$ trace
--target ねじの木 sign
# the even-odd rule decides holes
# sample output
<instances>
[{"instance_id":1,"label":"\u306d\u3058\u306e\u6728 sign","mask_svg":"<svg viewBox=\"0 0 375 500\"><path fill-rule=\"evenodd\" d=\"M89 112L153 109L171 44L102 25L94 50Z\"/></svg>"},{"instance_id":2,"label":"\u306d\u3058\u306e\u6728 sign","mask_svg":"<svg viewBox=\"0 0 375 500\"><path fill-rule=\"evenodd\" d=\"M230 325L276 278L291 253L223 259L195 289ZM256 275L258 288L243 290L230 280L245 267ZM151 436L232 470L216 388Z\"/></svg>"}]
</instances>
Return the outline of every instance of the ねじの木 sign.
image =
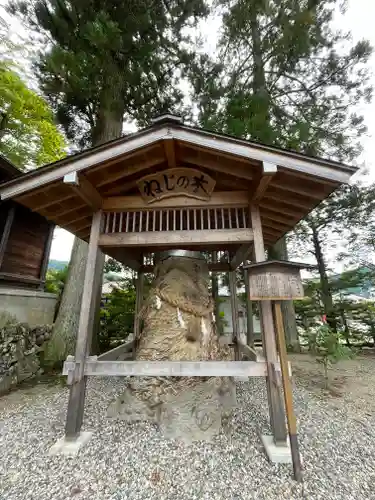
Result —
<instances>
[{"instance_id":1,"label":"\u306d\u3058\u306e\u6728 sign","mask_svg":"<svg viewBox=\"0 0 375 500\"><path fill-rule=\"evenodd\" d=\"M143 177L137 183L138 187L143 198L148 204L164 198L176 196L186 196L206 201L210 199L216 182L207 174L195 169L185 168L173 168Z\"/></svg>"}]
</instances>

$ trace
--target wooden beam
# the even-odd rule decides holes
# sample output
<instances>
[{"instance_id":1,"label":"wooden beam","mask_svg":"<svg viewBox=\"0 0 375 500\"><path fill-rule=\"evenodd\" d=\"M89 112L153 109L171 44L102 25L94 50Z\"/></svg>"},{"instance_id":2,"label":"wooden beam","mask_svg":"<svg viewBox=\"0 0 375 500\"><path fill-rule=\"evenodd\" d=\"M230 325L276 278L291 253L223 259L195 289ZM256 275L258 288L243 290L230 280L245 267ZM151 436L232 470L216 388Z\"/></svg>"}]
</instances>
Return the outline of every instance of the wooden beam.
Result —
<instances>
[{"instance_id":1,"label":"wooden beam","mask_svg":"<svg viewBox=\"0 0 375 500\"><path fill-rule=\"evenodd\" d=\"M55 228L54 224L49 224L49 227L47 236L43 252L43 257L40 269L40 273L39 276L42 281L46 280L45 279L48 266L51 247L53 239L54 228Z\"/></svg>"},{"instance_id":2,"label":"wooden beam","mask_svg":"<svg viewBox=\"0 0 375 500\"><path fill-rule=\"evenodd\" d=\"M73 212L75 212L82 209L83 208L87 208L87 205L85 204L78 204L77 206L71 207L65 210L60 210L56 212L51 213L47 213L46 216L49 217L53 218L58 217L60 218L65 216ZM87 215L91 215L90 213Z\"/></svg>"},{"instance_id":3,"label":"wooden beam","mask_svg":"<svg viewBox=\"0 0 375 500\"><path fill-rule=\"evenodd\" d=\"M316 191L314 190L303 187L301 187L302 182L300 183L297 182L289 183L285 179L285 182L278 181L278 182L273 181L271 186L284 191L297 194L308 197L313 199L320 200L322 199L322 194L321 190L317 189ZM324 199L327 196L323 196Z\"/></svg>"},{"instance_id":4,"label":"wooden beam","mask_svg":"<svg viewBox=\"0 0 375 500\"><path fill-rule=\"evenodd\" d=\"M315 207L311 203L302 201L303 200L297 200L291 196L284 195L279 193L271 192L268 189L264 196L263 200L263 202L265 198L272 200L281 201L281 202L290 204L296 207L300 207L309 211L310 211ZM272 184L270 187L273 188Z\"/></svg>"},{"instance_id":5,"label":"wooden beam","mask_svg":"<svg viewBox=\"0 0 375 500\"><path fill-rule=\"evenodd\" d=\"M92 332L90 328L91 317L93 312L95 283L95 275L98 252L98 243L102 222L102 212L98 211L93 214L88 251L82 297L77 339L75 353L75 358L77 362L70 391L65 431L66 437L71 439L76 437L79 433L81 428L83 418L85 391L86 383L84 366L86 357L88 356L91 343Z\"/></svg>"},{"instance_id":6,"label":"wooden beam","mask_svg":"<svg viewBox=\"0 0 375 500\"><path fill-rule=\"evenodd\" d=\"M261 377L266 375L266 362L246 361L99 361L96 356L89 356L84 363L84 374L88 376L154 376L215 377L230 376ZM75 369L76 365L73 355L68 357L63 366L63 375L68 375Z\"/></svg>"},{"instance_id":7,"label":"wooden beam","mask_svg":"<svg viewBox=\"0 0 375 500\"><path fill-rule=\"evenodd\" d=\"M285 418L280 387L280 377L273 371L273 367L277 360L276 341L271 300L259 301L262 330L262 335L264 354L267 364L267 388L271 427L275 444L285 444L286 438ZM261 220L259 206L255 205L250 205L250 213L254 235L254 250L256 262L261 262L266 260Z\"/></svg>"},{"instance_id":8,"label":"wooden beam","mask_svg":"<svg viewBox=\"0 0 375 500\"><path fill-rule=\"evenodd\" d=\"M14 219L16 207L12 202L10 206L9 206L6 220L0 242L0 269L1 269L8 242L10 233Z\"/></svg>"},{"instance_id":9,"label":"wooden beam","mask_svg":"<svg viewBox=\"0 0 375 500\"><path fill-rule=\"evenodd\" d=\"M277 165L267 162L263 162L263 171L262 175L259 180L252 197L252 203L258 202L262 199L266 191L272 180L277 172Z\"/></svg>"},{"instance_id":10,"label":"wooden beam","mask_svg":"<svg viewBox=\"0 0 375 500\"><path fill-rule=\"evenodd\" d=\"M232 259L230 263L230 266L232 270L234 270L238 268L247 258L251 253L252 249L252 246L248 244L244 244L239 247L239 248Z\"/></svg>"},{"instance_id":11,"label":"wooden beam","mask_svg":"<svg viewBox=\"0 0 375 500\"><path fill-rule=\"evenodd\" d=\"M74 194L69 194L57 199L56 198L55 196L51 195L51 197L49 201L45 202L40 205L34 206L33 204L30 208L34 211L39 212L49 207L69 200L74 198ZM18 198L15 200L18 201Z\"/></svg>"},{"instance_id":12,"label":"wooden beam","mask_svg":"<svg viewBox=\"0 0 375 500\"><path fill-rule=\"evenodd\" d=\"M201 245L205 243L220 244L232 244L244 242L251 242L253 239L253 231L250 229L225 229L223 230L194 230L145 232L139 233L120 233L102 234L99 239L99 246L132 247L155 246L165 246L167 243L169 246L188 245Z\"/></svg>"},{"instance_id":13,"label":"wooden beam","mask_svg":"<svg viewBox=\"0 0 375 500\"><path fill-rule=\"evenodd\" d=\"M117 247L105 248L107 247L102 247L102 251L107 254L114 258L120 262L127 267L131 268L135 271L141 271L141 259L139 256L138 252L135 252L128 249Z\"/></svg>"},{"instance_id":14,"label":"wooden beam","mask_svg":"<svg viewBox=\"0 0 375 500\"><path fill-rule=\"evenodd\" d=\"M248 166L238 162L233 162L233 159L231 165L224 165L220 163L220 160L216 160L202 159L198 156L183 156L180 163L187 163L227 174L227 175L236 177L240 179L251 180L253 179L252 169L257 168L249 164Z\"/></svg>"},{"instance_id":15,"label":"wooden beam","mask_svg":"<svg viewBox=\"0 0 375 500\"><path fill-rule=\"evenodd\" d=\"M101 196L94 186L91 184L83 174L78 175L78 171L74 171L64 176L64 183L69 185L72 189L92 210L96 211L102 208L103 201Z\"/></svg>"},{"instance_id":16,"label":"wooden beam","mask_svg":"<svg viewBox=\"0 0 375 500\"><path fill-rule=\"evenodd\" d=\"M126 167L122 167L124 168L118 172L114 173L110 173L102 180L97 183L97 187L102 187L112 183L131 176L148 169L164 161L164 159L161 155L150 159L137 164ZM107 194L111 194L111 192L115 192L120 188L118 186L111 189Z\"/></svg>"},{"instance_id":17,"label":"wooden beam","mask_svg":"<svg viewBox=\"0 0 375 500\"><path fill-rule=\"evenodd\" d=\"M132 356L132 352L134 344L134 340L124 343L104 353L97 357L97 361L125 361L128 355Z\"/></svg>"},{"instance_id":18,"label":"wooden beam","mask_svg":"<svg viewBox=\"0 0 375 500\"><path fill-rule=\"evenodd\" d=\"M175 168L176 166L176 162L175 147L173 138L169 139L166 139L163 141L165 153L168 165L168 168Z\"/></svg>"},{"instance_id":19,"label":"wooden beam","mask_svg":"<svg viewBox=\"0 0 375 500\"><path fill-rule=\"evenodd\" d=\"M220 207L218 208L235 207L241 208L248 205L248 193L245 191L228 191L226 192L214 192L209 201L204 201L186 197L179 197L163 199L153 203L149 204L143 200L141 196L124 196L103 198L103 211L114 211L151 210L161 208L209 208Z\"/></svg>"}]
</instances>

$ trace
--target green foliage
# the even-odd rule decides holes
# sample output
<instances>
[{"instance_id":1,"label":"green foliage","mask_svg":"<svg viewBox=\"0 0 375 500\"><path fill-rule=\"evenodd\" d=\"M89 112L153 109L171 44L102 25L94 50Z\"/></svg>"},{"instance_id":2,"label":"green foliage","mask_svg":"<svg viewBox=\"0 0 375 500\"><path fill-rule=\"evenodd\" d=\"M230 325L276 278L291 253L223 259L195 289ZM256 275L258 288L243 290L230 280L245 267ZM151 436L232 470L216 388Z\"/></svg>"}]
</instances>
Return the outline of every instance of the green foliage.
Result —
<instances>
[{"instance_id":1,"label":"green foliage","mask_svg":"<svg viewBox=\"0 0 375 500\"><path fill-rule=\"evenodd\" d=\"M112 258L108 258L105 263L104 266L104 272L107 273L121 273L124 269L121 263L116 260Z\"/></svg>"},{"instance_id":2,"label":"green foliage","mask_svg":"<svg viewBox=\"0 0 375 500\"><path fill-rule=\"evenodd\" d=\"M318 363L322 364L324 368L326 387L328 386L328 370L330 366L337 363L342 360L354 358L354 351L347 346L343 345L339 334L331 330L328 325L323 325L309 333L309 347L310 353L315 355Z\"/></svg>"},{"instance_id":3,"label":"green foliage","mask_svg":"<svg viewBox=\"0 0 375 500\"><path fill-rule=\"evenodd\" d=\"M50 293L54 293L60 296L62 293L67 279L68 271L68 266L66 266L61 269L48 269L46 274L45 291Z\"/></svg>"},{"instance_id":4,"label":"green foliage","mask_svg":"<svg viewBox=\"0 0 375 500\"><path fill-rule=\"evenodd\" d=\"M0 64L0 153L17 166L22 169L39 166L59 159L65 155L66 144L63 136L59 131L54 122L52 113L46 101L34 91L28 88L17 73L14 66L3 61Z\"/></svg>"},{"instance_id":5,"label":"green foliage","mask_svg":"<svg viewBox=\"0 0 375 500\"><path fill-rule=\"evenodd\" d=\"M100 353L105 352L111 348L111 344L115 339L125 341L129 334L133 332L136 295L135 287L133 280L128 279L122 287L113 287L111 293L106 296L104 304L101 309L100 317L99 350Z\"/></svg>"},{"instance_id":6,"label":"green foliage","mask_svg":"<svg viewBox=\"0 0 375 500\"><path fill-rule=\"evenodd\" d=\"M208 12L204 0L174 0L166 2L157 0L133 0L122 2L115 0L79 0L72 2L65 0L50 0L24 1L10 0L9 10L32 29L42 33L49 42L36 65L41 87L56 111L59 120L63 125L69 138L81 146L101 143L121 135L123 118L127 121L136 120L139 125L149 124L149 118L158 113L182 108L183 96L178 84L196 54L188 48L190 40L187 28L193 25Z\"/></svg>"}]
</instances>

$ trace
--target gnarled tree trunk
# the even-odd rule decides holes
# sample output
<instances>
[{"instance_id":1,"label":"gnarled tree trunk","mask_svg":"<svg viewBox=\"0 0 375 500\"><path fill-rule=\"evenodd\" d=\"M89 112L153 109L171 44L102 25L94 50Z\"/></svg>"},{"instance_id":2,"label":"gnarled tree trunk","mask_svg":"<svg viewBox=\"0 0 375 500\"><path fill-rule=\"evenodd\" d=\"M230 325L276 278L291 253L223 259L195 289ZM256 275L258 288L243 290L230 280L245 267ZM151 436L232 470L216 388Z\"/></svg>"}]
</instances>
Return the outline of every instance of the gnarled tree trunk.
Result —
<instances>
[{"instance_id":1,"label":"gnarled tree trunk","mask_svg":"<svg viewBox=\"0 0 375 500\"><path fill-rule=\"evenodd\" d=\"M136 360L210 360L231 359L232 356L228 348L220 347L213 320L214 305L209 290L209 274L207 264L202 258L168 257L157 265L155 279L141 314L145 324L137 339ZM220 431L222 417L227 415L235 403L235 388L232 379L225 377L206 378L198 377L133 377L130 381L124 394L112 404L108 411L108 415L129 421L140 420L150 420L158 423L166 436L182 438L187 441L209 439Z\"/></svg>"}]
</instances>

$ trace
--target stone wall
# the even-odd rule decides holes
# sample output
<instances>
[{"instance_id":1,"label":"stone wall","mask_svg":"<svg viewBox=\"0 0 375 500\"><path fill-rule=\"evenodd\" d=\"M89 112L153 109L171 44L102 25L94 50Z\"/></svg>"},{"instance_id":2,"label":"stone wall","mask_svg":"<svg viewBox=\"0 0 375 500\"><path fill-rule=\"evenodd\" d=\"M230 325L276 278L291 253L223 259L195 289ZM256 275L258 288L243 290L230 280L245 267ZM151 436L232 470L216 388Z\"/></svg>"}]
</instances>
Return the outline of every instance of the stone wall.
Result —
<instances>
[{"instance_id":1,"label":"stone wall","mask_svg":"<svg viewBox=\"0 0 375 500\"><path fill-rule=\"evenodd\" d=\"M40 359L44 342L50 338L52 327L51 325L35 326L30 326L26 324L15 323L3 326L0 330L0 395L10 390L24 380L32 378L41 373L40 364Z\"/></svg>"},{"instance_id":2,"label":"stone wall","mask_svg":"<svg viewBox=\"0 0 375 500\"><path fill-rule=\"evenodd\" d=\"M38 290L13 288L4 286L0 288L0 328L6 323L8 317L16 318L17 322L22 323L26 323L32 326L49 324L53 324L55 309L57 298L55 294L45 292Z\"/></svg>"}]
</instances>

